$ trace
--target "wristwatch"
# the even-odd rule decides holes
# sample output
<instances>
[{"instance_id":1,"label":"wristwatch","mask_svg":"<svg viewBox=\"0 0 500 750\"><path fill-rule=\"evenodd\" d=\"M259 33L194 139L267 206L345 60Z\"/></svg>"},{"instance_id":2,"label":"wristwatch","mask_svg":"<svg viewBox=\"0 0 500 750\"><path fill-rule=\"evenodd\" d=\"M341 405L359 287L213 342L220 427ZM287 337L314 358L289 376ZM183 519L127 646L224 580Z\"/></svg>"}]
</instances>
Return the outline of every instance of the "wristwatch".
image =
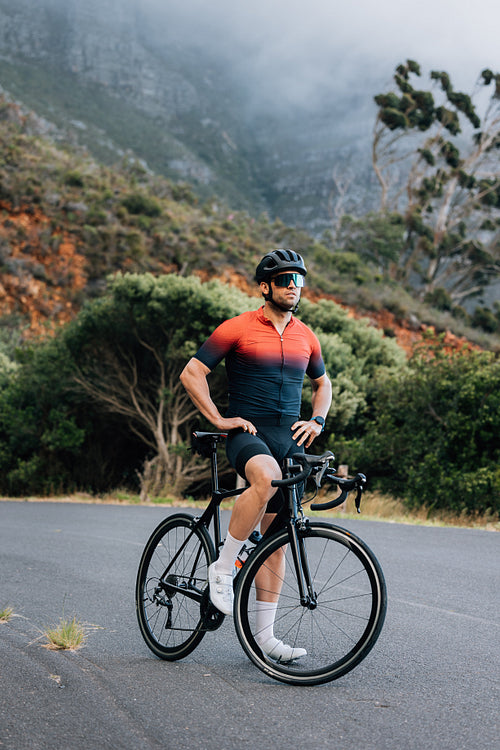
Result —
<instances>
[{"instance_id":1,"label":"wristwatch","mask_svg":"<svg viewBox=\"0 0 500 750\"><path fill-rule=\"evenodd\" d=\"M316 416L312 417L312 421L313 421L317 422L322 428L322 432L324 430L325 424L325 419L321 416L317 415L319 416Z\"/></svg>"}]
</instances>

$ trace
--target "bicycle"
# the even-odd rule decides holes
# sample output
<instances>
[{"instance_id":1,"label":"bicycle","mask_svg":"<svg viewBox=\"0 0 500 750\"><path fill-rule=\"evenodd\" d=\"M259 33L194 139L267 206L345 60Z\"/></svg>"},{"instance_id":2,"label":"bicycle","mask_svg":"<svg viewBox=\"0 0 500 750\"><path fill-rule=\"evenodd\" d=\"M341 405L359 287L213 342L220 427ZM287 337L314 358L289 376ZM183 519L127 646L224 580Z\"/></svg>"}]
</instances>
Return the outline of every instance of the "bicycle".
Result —
<instances>
[{"instance_id":1,"label":"bicycle","mask_svg":"<svg viewBox=\"0 0 500 750\"><path fill-rule=\"evenodd\" d=\"M357 666L373 648L384 623L387 599L384 577L376 557L362 540L351 532L330 523L304 517L300 488L310 479L314 480L315 494L325 481L340 489L340 495L326 502L311 504L311 510L327 510L342 504L350 491L356 490L356 505L358 512L366 478L362 473L351 479L338 477L329 464L335 457L328 451L321 456L297 454L284 462L283 479L273 481L273 485L282 489L286 500L263 537L255 530L240 552L234 582L234 623L240 644L254 665L271 678L293 685L315 685L339 678ZM181 659L193 651L207 633L220 627L226 617L210 603L207 571L221 543L220 502L243 492L241 488L225 490L218 487L217 447L226 437L226 433L194 432L194 449L211 460L212 499L200 517L180 511L164 519L153 532L146 545L139 566L136 585L136 611L141 632L149 648L159 657L166 660ZM292 645L306 649L306 655L292 662L278 662L269 657L259 648L255 622L255 605L257 582L261 600L278 600L274 631L277 638ZM281 556L281 575L276 575L276 565L268 566L271 556ZM263 576L267 577L267 589L262 587ZM213 523L213 537L208 531Z\"/></svg>"}]
</instances>

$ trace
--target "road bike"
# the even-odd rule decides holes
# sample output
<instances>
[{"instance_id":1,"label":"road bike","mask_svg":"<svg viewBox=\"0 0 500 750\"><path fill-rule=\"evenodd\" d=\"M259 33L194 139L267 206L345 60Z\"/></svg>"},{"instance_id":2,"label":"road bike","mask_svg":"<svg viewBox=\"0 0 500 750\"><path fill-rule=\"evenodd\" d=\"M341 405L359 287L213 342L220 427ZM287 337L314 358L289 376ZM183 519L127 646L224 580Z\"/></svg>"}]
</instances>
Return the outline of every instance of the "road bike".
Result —
<instances>
[{"instance_id":1,"label":"road bike","mask_svg":"<svg viewBox=\"0 0 500 750\"><path fill-rule=\"evenodd\" d=\"M245 543L238 557L234 578L234 624L241 646L255 666L271 678L293 685L315 685L339 678L357 666L374 646L384 623L387 599L384 577L377 559L365 543L350 531L327 522L306 518L303 509L306 482L312 483L315 495L322 486L340 489L340 496L310 505L312 511L332 509L344 502L349 492L356 490L357 512L367 477L360 473L353 478L341 478L329 464L335 458L330 451L320 456L299 453L284 461L283 478L272 482L283 494L283 505L262 537L256 530ZM220 502L243 492L241 488L226 490L219 487L217 449L227 436L223 432L194 432L193 448L211 460L211 500L201 516L179 511L165 518L153 532L146 545L139 566L136 585L136 609L140 630L149 648L161 659L178 660L192 652L207 633L220 627L226 617L210 602L207 567L217 558L222 544ZM275 661L259 648L256 620L257 589L261 600L278 601L273 634L285 643L306 650L306 655L289 662Z\"/></svg>"}]
</instances>

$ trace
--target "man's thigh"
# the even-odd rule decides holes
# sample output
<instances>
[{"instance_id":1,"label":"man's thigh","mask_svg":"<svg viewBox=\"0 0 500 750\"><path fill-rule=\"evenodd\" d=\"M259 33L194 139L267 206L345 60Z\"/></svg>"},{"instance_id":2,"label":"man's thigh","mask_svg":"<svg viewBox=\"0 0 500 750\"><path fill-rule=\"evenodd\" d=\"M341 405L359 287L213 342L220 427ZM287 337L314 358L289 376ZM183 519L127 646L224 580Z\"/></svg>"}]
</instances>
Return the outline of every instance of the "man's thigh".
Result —
<instances>
[{"instance_id":1,"label":"man's thigh","mask_svg":"<svg viewBox=\"0 0 500 750\"><path fill-rule=\"evenodd\" d=\"M249 460L257 456L267 456L273 458L271 450L265 441L258 435L252 435L238 430L228 436L226 447L227 456L229 461L238 474L250 481L246 473L246 467Z\"/></svg>"}]
</instances>

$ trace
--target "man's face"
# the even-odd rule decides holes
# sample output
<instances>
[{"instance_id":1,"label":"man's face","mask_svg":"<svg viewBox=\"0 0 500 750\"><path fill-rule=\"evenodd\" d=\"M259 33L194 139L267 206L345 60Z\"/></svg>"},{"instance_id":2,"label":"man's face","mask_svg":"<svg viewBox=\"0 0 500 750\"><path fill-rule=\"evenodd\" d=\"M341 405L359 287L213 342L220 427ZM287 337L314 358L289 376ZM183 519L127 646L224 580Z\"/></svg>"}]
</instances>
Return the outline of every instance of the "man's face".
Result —
<instances>
[{"instance_id":1,"label":"man's face","mask_svg":"<svg viewBox=\"0 0 500 750\"><path fill-rule=\"evenodd\" d=\"M283 272L275 276L271 281L273 300L292 310L297 304L300 298L300 290L304 283L304 278L301 274L293 272Z\"/></svg>"}]
</instances>

